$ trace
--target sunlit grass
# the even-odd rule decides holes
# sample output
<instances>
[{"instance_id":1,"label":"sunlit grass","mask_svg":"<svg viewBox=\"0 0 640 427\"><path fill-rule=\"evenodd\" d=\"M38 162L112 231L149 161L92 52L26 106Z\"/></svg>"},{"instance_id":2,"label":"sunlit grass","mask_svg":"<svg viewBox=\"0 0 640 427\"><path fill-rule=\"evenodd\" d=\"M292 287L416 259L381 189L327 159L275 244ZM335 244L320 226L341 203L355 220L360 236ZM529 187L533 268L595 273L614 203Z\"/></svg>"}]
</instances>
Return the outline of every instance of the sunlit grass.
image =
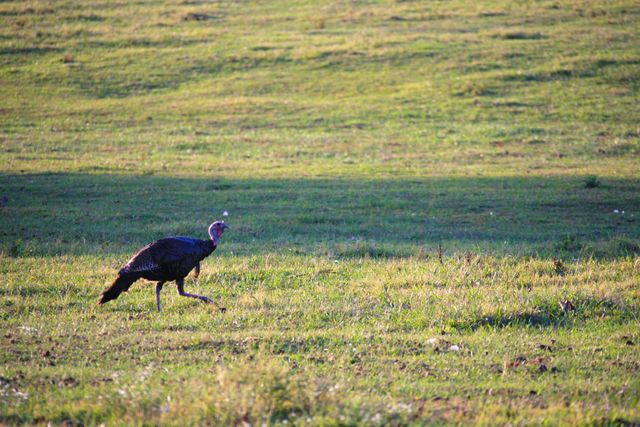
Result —
<instances>
[{"instance_id":1,"label":"sunlit grass","mask_svg":"<svg viewBox=\"0 0 640 427\"><path fill-rule=\"evenodd\" d=\"M298 425L549 424L626 424L639 422L640 199L639 6L633 2L466 2L381 1L330 3L299 1L81 3L69 1L0 1L0 424L294 424ZM163 289L163 313L156 313L153 285L141 283L105 307L94 306L98 295L132 253L142 245L168 235L206 236L206 226L226 210L231 228L197 280L187 279L186 290L212 297L218 305L205 305L179 296L169 284Z\"/></svg>"}]
</instances>

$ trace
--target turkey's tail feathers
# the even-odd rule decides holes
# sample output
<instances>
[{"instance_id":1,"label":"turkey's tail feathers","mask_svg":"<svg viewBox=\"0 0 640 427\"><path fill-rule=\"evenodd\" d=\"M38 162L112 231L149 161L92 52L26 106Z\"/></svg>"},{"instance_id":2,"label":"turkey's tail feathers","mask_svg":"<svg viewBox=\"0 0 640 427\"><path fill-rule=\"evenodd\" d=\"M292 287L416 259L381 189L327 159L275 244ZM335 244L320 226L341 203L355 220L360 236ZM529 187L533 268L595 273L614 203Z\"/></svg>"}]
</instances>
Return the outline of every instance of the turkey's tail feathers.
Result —
<instances>
[{"instance_id":1,"label":"turkey's tail feathers","mask_svg":"<svg viewBox=\"0 0 640 427\"><path fill-rule=\"evenodd\" d=\"M123 274L119 274L111 286L103 291L97 304L101 305L109 301L117 298L122 292L126 292L130 287L139 277L138 275Z\"/></svg>"}]
</instances>

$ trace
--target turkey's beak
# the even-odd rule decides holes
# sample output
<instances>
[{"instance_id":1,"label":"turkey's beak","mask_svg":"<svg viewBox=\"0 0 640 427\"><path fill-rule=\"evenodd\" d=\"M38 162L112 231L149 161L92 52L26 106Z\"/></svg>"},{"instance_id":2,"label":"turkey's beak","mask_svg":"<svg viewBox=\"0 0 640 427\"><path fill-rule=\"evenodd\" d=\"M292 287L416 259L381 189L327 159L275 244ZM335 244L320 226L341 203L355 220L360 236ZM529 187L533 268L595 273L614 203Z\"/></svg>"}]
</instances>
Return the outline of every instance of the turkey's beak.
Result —
<instances>
[{"instance_id":1,"label":"turkey's beak","mask_svg":"<svg viewBox=\"0 0 640 427\"><path fill-rule=\"evenodd\" d=\"M222 227L223 231L224 230L231 228L226 224L223 224Z\"/></svg>"}]
</instances>

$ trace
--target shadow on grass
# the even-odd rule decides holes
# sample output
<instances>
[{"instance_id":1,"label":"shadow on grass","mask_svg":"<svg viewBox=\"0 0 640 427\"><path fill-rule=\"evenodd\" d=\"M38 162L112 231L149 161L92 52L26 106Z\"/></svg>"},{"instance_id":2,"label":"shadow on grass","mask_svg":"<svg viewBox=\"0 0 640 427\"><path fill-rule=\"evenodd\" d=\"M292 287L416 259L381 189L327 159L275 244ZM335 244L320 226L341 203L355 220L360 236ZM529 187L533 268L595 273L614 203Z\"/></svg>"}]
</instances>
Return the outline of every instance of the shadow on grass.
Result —
<instances>
[{"instance_id":1,"label":"shadow on grass","mask_svg":"<svg viewBox=\"0 0 640 427\"><path fill-rule=\"evenodd\" d=\"M458 330L475 330L483 328L492 329L533 327L531 328L563 328L573 326L577 320L582 322L588 319L598 319L603 320L609 318L621 323L636 320L638 308L636 304L617 301L606 298L600 298L587 295L576 295L570 299L573 307L570 311L566 311L561 307L560 300L550 299L539 304L533 311L497 314L468 319L453 320L450 326Z\"/></svg>"},{"instance_id":2,"label":"shadow on grass","mask_svg":"<svg viewBox=\"0 0 640 427\"><path fill-rule=\"evenodd\" d=\"M382 258L410 256L425 250L435 251L440 244L447 251L492 251L524 254L575 255L589 247L596 256L627 256L639 251L640 181L605 179L603 185L596 188L585 188L584 177L535 178L521 177L493 178L471 178L467 177L379 180L345 179L231 179L52 173L48 174L0 174L0 249L9 256L130 251L132 246L138 246L167 235L187 235L205 238L208 224L228 210L229 216L224 218L232 227L224 239L224 250L239 254L251 254L285 250L292 253L325 254L347 258L369 257Z\"/></svg>"},{"instance_id":3,"label":"shadow on grass","mask_svg":"<svg viewBox=\"0 0 640 427\"><path fill-rule=\"evenodd\" d=\"M542 328L551 327L555 328L564 326L572 320L569 316L555 315L551 313L520 313L504 316L488 316L468 322L456 322L450 326L460 330L476 330L481 328L496 329L511 327L521 328L526 327Z\"/></svg>"}]
</instances>

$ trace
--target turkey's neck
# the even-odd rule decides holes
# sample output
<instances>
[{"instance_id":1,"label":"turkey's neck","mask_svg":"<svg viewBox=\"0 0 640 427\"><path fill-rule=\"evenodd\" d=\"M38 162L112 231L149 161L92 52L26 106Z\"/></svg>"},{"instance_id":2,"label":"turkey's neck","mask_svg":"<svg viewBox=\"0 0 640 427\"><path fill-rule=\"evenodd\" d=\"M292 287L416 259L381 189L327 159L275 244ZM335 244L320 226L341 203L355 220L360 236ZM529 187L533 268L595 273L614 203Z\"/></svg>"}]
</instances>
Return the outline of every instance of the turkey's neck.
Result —
<instances>
[{"instance_id":1,"label":"turkey's neck","mask_svg":"<svg viewBox=\"0 0 640 427\"><path fill-rule=\"evenodd\" d=\"M217 246L219 238L219 237L214 235L210 235L210 239L213 244L214 247Z\"/></svg>"}]
</instances>

